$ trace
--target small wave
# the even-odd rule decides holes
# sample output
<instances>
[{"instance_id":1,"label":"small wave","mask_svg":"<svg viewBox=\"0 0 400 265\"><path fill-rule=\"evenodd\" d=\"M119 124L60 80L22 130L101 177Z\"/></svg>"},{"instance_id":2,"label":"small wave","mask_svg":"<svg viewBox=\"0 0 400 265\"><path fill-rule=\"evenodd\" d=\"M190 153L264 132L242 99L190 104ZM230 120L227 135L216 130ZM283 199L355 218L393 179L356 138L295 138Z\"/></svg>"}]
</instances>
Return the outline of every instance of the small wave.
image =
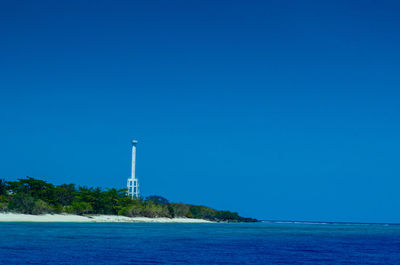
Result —
<instances>
[{"instance_id":1,"label":"small wave","mask_svg":"<svg viewBox=\"0 0 400 265\"><path fill-rule=\"evenodd\" d=\"M370 225L389 226L399 226L400 224L398 223L367 223L347 222L329 222L309 221L288 221L276 220L278 221L272 220L262 220L259 222L266 223L286 224L300 224L329 225Z\"/></svg>"}]
</instances>

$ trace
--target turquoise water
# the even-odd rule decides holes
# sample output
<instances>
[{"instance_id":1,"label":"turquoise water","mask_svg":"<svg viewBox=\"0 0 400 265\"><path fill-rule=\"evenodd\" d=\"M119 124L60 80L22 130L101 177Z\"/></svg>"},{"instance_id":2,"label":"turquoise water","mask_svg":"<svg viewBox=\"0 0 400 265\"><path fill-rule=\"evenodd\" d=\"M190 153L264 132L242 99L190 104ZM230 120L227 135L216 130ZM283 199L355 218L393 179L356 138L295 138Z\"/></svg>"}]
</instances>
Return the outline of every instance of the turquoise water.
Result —
<instances>
[{"instance_id":1,"label":"turquoise water","mask_svg":"<svg viewBox=\"0 0 400 265\"><path fill-rule=\"evenodd\" d=\"M75 223L0 223L0 264L7 264L400 264L400 225L352 224L302 224L280 223L216 224L161 224L129 223L125 224Z\"/></svg>"}]
</instances>

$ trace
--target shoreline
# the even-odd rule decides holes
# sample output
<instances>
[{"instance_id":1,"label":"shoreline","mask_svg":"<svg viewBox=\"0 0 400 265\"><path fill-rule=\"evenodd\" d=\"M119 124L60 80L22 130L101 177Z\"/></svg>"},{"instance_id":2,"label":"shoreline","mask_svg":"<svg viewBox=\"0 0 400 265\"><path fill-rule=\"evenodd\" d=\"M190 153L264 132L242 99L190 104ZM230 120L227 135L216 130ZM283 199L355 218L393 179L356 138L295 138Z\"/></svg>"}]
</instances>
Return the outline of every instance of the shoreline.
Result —
<instances>
[{"instance_id":1,"label":"shoreline","mask_svg":"<svg viewBox=\"0 0 400 265\"><path fill-rule=\"evenodd\" d=\"M81 215L61 214L53 214L35 215L15 213L4 213L3 211L0 215L0 223L5 222L30 222L53 223L61 222L88 223L212 223L214 222L202 219L186 218L171 218L159 217L155 218L141 217L130 217L114 215L87 215L79 216Z\"/></svg>"}]
</instances>

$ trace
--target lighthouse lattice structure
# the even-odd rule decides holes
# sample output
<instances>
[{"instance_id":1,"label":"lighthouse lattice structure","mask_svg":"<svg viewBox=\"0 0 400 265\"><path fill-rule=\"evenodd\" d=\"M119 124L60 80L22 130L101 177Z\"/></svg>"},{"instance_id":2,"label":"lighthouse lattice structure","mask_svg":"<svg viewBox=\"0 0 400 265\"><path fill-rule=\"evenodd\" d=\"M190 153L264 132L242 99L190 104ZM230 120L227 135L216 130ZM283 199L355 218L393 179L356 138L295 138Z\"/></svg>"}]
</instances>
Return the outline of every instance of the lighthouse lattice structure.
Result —
<instances>
[{"instance_id":1,"label":"lighthouse lattice structure","mask_svg":"<svg viewBox=\"0 0 400 265\"><path fill-rule=\"evenodd\" d=\"M132 142L132 163L131 174L131 178L128 179L127 184L128 192L127 192L129 197L134 198L139 198L139 184L138 180L135 175L136 157L136 146L137 142L138 141L134 140Z\"/></svg>"}]
</instances>

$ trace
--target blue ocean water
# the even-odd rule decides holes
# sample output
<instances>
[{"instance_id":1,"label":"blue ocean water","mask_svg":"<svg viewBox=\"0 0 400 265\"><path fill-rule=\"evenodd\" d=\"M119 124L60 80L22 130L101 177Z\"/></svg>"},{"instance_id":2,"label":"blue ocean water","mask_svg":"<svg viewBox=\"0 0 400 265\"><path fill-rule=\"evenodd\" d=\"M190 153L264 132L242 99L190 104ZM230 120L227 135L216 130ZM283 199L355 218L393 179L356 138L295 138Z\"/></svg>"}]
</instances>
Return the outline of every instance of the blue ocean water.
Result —
<instances>
[{"instance_id":1,"label":"blue ocean water","mask_svg":"<svg viewBox=\"0 0 400 265\"><path fill-rule=\"evenodd\" d=\"M322 224L264 223L230 224L217 223L213 224L168 224L146 223L38 223L0 223L0 264L7 264L400 264L400 225L360 224Z\"/></svg>"}]
</instances>

